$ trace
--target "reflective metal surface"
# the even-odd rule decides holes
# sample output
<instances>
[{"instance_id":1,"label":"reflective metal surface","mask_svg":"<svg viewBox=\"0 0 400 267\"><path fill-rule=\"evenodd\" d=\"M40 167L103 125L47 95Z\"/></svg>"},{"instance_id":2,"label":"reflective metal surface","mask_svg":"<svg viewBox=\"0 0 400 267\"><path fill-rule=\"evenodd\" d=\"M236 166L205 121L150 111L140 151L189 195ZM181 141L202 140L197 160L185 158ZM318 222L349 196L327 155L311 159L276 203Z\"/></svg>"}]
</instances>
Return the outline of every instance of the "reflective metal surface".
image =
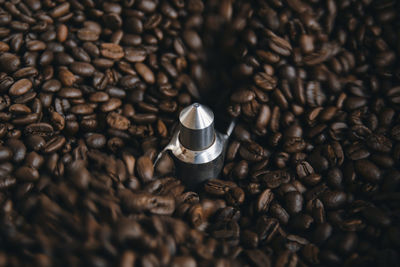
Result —
<instances>
[{"instance_id":1,"label":"reflective metal surface","mask_svg":"<svg viewBox=\"0 0 400 267\"><path fill-rule=\"evenodd\" d=\"M158 157L159 159L161 154L168 151L174 159L176 166L176 175L185 183L188 188L193 188L204 181L213 178L217 178L223 166L225 152L227 141L234 127L234 121L231 122L226 134L222 134L215 131L214 126L214 114L207 106L195 103L182 110L179 119L180 126L173 136L170 142Z\"/></svg>"},{"instance_id":2,"label":"reflective metal surface","mask_svg":"<svg viewBox=\"0 0 400 267\"><path fill-rule=\"evenodd\" d=\"M179 140L183 146L189 149L198 151L203 150L207 148L213 144L215 138L214 123L214 114L208 107L195 103L182 110L179 117L180 123L180 129Z\"/></svg>"}]
</instances>

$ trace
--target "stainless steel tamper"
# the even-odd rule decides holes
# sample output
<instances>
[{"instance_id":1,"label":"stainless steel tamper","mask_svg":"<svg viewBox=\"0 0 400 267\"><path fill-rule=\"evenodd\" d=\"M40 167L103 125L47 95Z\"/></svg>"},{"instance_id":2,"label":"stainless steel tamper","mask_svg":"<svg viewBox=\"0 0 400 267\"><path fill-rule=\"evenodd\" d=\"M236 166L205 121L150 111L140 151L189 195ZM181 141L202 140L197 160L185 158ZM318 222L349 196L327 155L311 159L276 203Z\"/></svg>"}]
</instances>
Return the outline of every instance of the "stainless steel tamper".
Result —
<instances>
[{"instance_id":1,"label":"stainless steel tamper","mask_svg":"<svg viewBox=\"0 0 400 267\"><path fill-rule=\"evenodd\" d=\"M214 113L207 107L198 103L194 103L181 111L179 118L179 126L177 130L174 134L170 142L160 154L158 158L165 152L169 152L173 158L175 163L176 174L188 188L193 188L202 182L209 179L218 177L223 165L227 141L234 128L234 122L232 121L228 128L227 133L223 134L216 131L214 127Z\"/></svg>"}]
</instances>

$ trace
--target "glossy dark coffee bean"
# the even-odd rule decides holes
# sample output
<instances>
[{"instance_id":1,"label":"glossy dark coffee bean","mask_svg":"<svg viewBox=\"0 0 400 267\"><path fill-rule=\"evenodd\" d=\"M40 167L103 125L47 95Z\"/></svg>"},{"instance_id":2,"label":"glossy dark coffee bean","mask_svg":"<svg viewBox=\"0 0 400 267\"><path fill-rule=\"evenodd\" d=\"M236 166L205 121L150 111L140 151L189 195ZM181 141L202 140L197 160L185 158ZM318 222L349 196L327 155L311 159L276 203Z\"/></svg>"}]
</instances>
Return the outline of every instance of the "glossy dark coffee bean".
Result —
<instances>
[{"instance_id":1,"label":"glossy dark coffee bean","mask_svg":"<svg viewBox=\"0 0 400 267\"><path fill-rule=\"evenodd\" d=\"M39 173L36 169L31 167L24 166L19 168L18 168L15 173L15 175L18 180L31 182L36 180L39 179Z\"/></svg>"},{"instance_id":2,"label":"glossy dark coffee bean","mask_svg":"<svg viewBox=\"0 0 400 267\"><path fill-rule=\"evenodd\" d=\"M26 154L26 147L23 142L17 139L11 139L7 140L6 144L8 147L12 152L12 160L17 163L18 163L22 162L25 158Z\"/></svg>"},{"instance_id":3,"label":"glossy dark coffee bean","mask_svg":"<svg viewBox=\"0 0 400 267\"><path fill-rule=\"evenodd\" d=\"M91 133L86 139L86 142L88 146L89 147L97 149L99 149L105 146L106 142L106 139L104 135L95 133Z\"/></svg>"},{"instance_id":4,"label":"glossy dark coffee bean","mask_svg":"<svg viewBox=\"0 0 400 267\"><path fill-rule=\"evenodd\" d=\"M88 186L91 179L91 175L89 171L86 168L86 163L80 160L78 160L73 162L67 166L67 174L68 176L71 180L74 185L79 189L86 189Z\"/></svg>"},{"instance_id":5,"label":"glossy dark coffee bean","mask_svg":"<svg viewBox=\"0 0 400 267\"><path fill-rule=\"evenodd\" d=\"M328 209L335 209L339 208L345 204L347 196L346 195L344 192L336 191L327 191L321 194L321 201L323 202L325 207Z\"/></svg>"},{"instance_id":6,"label":"glossy dark coffee bean","mask_svg":"<svg viewBox=\"0 0 400 267\"><path fill-rule=\"evenodd\" d=\"M363 179L364 179L369 182L376 183L380 181L381 177L381 172L379 168L369 160L360 160L355 162L354 166L357 173Z\"/></svg>"},{"instance_id":7,"label":"glossy dark coffee bean","mask_svg":"<svg viewBox=\"0 0 400 267\"><path fill-rule=\"evenodd\" d=\"M285 197L286 206L285 206L288 212L291 214L299 213L303 208L303 198L301 194L298 192L294 191L286 194Z\"/></svg>"},{"instance_id":8,"label":"glossy dark coffee bean","mask_svg":"<svg viewBox=\"0 0 400 267\"><path fill-rule=\"evenodd\" d=\"M137 172L139 176L142 180L144 182L148 182L152 180L153 179L154 169L153 164L149 157L145 156L139 157L136 163Z\"/></svg>"},{"instance_id":9,"label":"glossy dark coffee bean","mask_svg":"<svg viewBox=\"0 0 400 267\"><path fill-rule=\"evenodd\" d=\"M70 68L73 73L84 77L93 75L94 71L95 71L94 67L90 64L85 62L73 62L70 66Z\"/></svg>"},{"instance_id":10,"label":"glossy dark coffee bean","mask_svg":"<svg viewBox=\"0 0 400 267\"><path fill-rule=\"evenodd\" d=\"M18 69L21 63L19 57L14 54L12 54L7 52L0 55L0 70L3 72L10 74Z\"/></svg>"},{"instance_id":11,"label":"glossy dark coffee bean","mask_svg":"<svg viewBox=\"0 0 400 267\"><path fill-rule=\"evenodd\" d=\"M32 83L30 80L26 79L22 79L17 81L10 87L9 92L11 96L20 96L28 92L32 87Z\"/></svg>"}]
</instances>

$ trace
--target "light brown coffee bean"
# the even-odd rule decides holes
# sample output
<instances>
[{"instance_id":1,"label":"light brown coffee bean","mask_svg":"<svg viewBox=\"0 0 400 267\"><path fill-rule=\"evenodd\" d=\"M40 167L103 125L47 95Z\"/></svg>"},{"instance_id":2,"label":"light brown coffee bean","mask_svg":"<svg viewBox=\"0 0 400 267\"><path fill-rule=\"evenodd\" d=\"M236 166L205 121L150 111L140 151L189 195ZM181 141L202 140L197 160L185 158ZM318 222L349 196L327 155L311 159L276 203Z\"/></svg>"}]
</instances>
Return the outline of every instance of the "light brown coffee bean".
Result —
<instances>
[{"instance_id":1,"label":"light brown coffee bean","mask_svg":"<svg viewBox=\"0 0 400 267\"><path fill-rule=\"evenodd\" d=\"M136 163L136 167L138 175L142 180L145 183L150 181L153 179L154 169L153 164L149 157L145 156L141 156L143 157L139 157Z\"/></svg>"},{"instance_id":2,"label":"light brown coffee bean","mask_svg":"<svg viewBox=\"0 0 400 267\"><path fill-rule=\"evenodd\" d=\"M135 64L135 68L138 73L146 82L150 84L154 84L155 82L155 78L154 74L148 66L142 63L139 62Z\"/></svg>"},{"instance_id":3,"label":"light brown coffee bean","mask_svg":"<svg viewBox=\"0 0 400 267\"><path fill-rule=\"evenodd\" d=\"M32 89L32 83L30 80L26 79L20 79L11 86L9 90L9 94L12 96L20 96L27 93L28 91Z\"/></svg>"},{"instance_id":4,"label":"light brown coffee bean","mask_svg":"<svg viewBox=\"0 0 400 267\"><path fill-rule=\"evenodd\" d=\"M124 53L123 49L120 45L112 43L102 43L100 47L100 51L102 56L115 60L118 60L124 57Z\"/></svg>"}]
</instances>

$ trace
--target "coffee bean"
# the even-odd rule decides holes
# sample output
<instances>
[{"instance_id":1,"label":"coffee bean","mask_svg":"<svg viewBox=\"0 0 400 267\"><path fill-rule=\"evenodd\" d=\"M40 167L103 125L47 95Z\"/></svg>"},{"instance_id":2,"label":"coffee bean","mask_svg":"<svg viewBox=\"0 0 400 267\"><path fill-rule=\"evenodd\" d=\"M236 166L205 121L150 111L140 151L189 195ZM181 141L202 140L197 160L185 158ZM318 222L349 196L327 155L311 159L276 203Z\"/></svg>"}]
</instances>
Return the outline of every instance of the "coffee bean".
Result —
<instances>
[{"instance_id":1,"label":"coffee bean","mask_svg":"<svg viewBox=\"0 0 400 267\"><path fill-rule=\"evenodd\" d=\"M55 152L63 147L66 141L65 137L61 136L55 136L46 143L43 149L44 152L49 154Z\"/></svg>"},{"instance_id":2,"label":"coffee bean","mask_svg":"<svg viewBox=\"0 0 400 267\"><path fill-rule=\"evenodd\" d=\"M303 208L303 198L301 194L299 192L293 191L294 192L290 192L285 195L285 199L286 207L287 211L291 214L295 214L300 212Z\"/></svg>"},{"instance_id":3,"label":"coffee bean","mask_svg":"<svg viewBox=\"0 0 400 267\"><path fill-rule=\"evenodd\" d=\"M16 170L15 175L18 180L31 182L39 179L39 172L35 169L31 167L23 166Z\"/></svg>"},{"instance_id":4,"label":"coffee bean","mask_svg":"<svg viewBox=\"0 0 400 267\"><path fill-rule=\"evenodd\" d=\"M268 154L267 153L261 146L260 147L257 143L251 142L253 143L247 143L246 145L240 146L239 151L240 156L244 159L246 160L253 161L259 161Z\"/></svg>"},{"instance_id":5,"label":"coffee bean","mask_svg":"<svg viewBox=\"0 0 400 267\"><path fill-rule=\"evenodd\" d=\"M362 178L368 181L369 182L376 183L380 181L381 177L381 172L377 166L370 161L368 160L363 159L355 162L354 166L356 171L360 176Z\"/></svg>"},{"instance_id":6,"label":"coffee bean","mask_svg":"<svg viewBox=\"0 0 400 267\"><path fill-rule=\"evenodd\" d=\"M38 151L42 149L45 144L45 141L43 137L39 135L29 135L26 141L28 146L35 151Z\"/></svg>"},{"instance_id":7,"label":"coffee bean","mask_svg":"<svg viewBox=\"0 0 400 267\"><path fill-rule=\"evenodd\" d=\"M0 56L0 69L1 71L6 73L9 74L17 70L19 67L21 63L19 57L18 57L14 54L13 54L6 52L1 55Z\"/></svg>"},{"instance_id":8,"label":"coffee bean","mask_svg":"<svg viewBox=\"0 0 400 267\"><path fill-rule=\"evenodd\" d=\"M13 154L12 150L7 147L1 146L0 149L0 162L2 162L10 160L12 158Z\"/></svg>"},{"instance_id":9,"label":"coffee bean","mask_svg":"<svg viewBox=\"0 0 400 267\"><path fill-rule=\"evenodd\" d=\"M276 188L280 186L281 184L289 182L290 178L290 174L284 170L278 170L274 171L261 171L258 173L253 174L253 176L260 180L260 182L264 184L269 188Z\"/></svg>"},{"instance_id":10,"label":"coffee bean","mask_svg":"<svg viewBox=\"0 0 400 267\"><path fill-rule=\"evenodd\" d=\"M137 48L126 48L125 50L125 54L124 58L129 62L135 63L136 62L142 62L146 59L147 55L147 53L145 49L139 47Z\"/></svg>"},{"instance_id":11,"label":"coffee bean","mask_svg":"<svg viewBox=\"0 0 400 267\"><path fill-rule=\"evenodd\" d=\"M25 161L27 166L30 166L31 168L38 169L43 165L44 161L44 157L33 151L28 154Z\"/></svg>"},{"instance_id":12,"label":"coffee bean","mask_svg":"<svg viewBox=\"0 0 400 267\"><path fill-rule=\"evenodd\" d=\"M76 160L67 166L67 174L72 183L79 189L83 190L87 188L92 177L91 176L90 172L86 169L86 165L84 161L80 160Z\"/></svg>"},{"instance_id":13,"label":"coffee bean","mask_svg":"<svg viewBox=\"0 0 400 267\"><path fill-rule=\"evenodd\" d=\"M226 194L229 190L231 188L237 187L236 186L233 182L225 181L217 179L210 179L212 180L208 180L206 184L205 182L204 189L206 193L213 195L217 195L221 196Z\"/></svg>"},{"instance_id":14,"label":"coffee bean","mask_svg":"<svg viewBox=\"0 0 400 267\"><path fill-rule=\"evenodd\" d=\"M108 101L103 103L100 108L103 112L109 112L114 110L118 108L122 105L122 101L117 98L110 98Z\"/></svg>"},{"instance_id":15,"label":"coffee bean","mask_svg":"<svg viewBox=\"0 0 400 267\"><path fill-rule=\"evenodd\" d=\"M107 118L107 122L110 127L115 128L121 130L126 130L128 129L130 125L130 121L126 118L114 112L112 112L108 114Z\"/></svg>"},{"instance_id":16,"label":"coffee bean","mask_svg":"<svg viewBox=\"0 0 400 267\"><path fill-rule=\"evenodd\" d=\"M77 31L77 36L80 40L85 41L97 41L99 37L99 33L96 32L91 29L87 28L82 28Z\"/></svg>"},{"instance_id":17,"label":"coffee bean","mask_svg":"<svg viewBox=\"0 0 400 267\"><path fill-rule=\"evenodd\" d=\"M268 211L269 207L270 204L274 197L274 196L270 189L267 189L261 193L258 198L257 205L257 211L260 212L264 212Z\"/></svg>"},{"instance_id":18,"label":"coffee bean","mask_svg":"<svg viewBox=\"0 0 400 267\"><path fill-rule=\"evenodd\" d=\"M246 178L249 171L249 169L247 161L243 160L242 160L233 168L232 172L232 176L233 178L241 180Z\"/></svg>"},{"instance_id":19,"label":"coffee bean","mask_svg":"<svg viewBox=\"0 0 400 267\"><path fill-rule=\"evenodd\" d=\"M138 159L136 165L138 175L142 180L144 182L148 182L152 180L153 179L154 169L153 164L149 157L143 156L139 158Z\"/></svg>"},{"instance_id":20,"label":"coffee bean","mask_svg":"<svg viewBox=\"0 0 400 267\"><path fill-rule=\"evenodd\" d=\"M86 77L88 76L92 76L95 70L93 66L91 64L84 62L72 62L70 66L71 71L75 74Z\"/></svg>"},{"instance_id":21,"label":"coffee bean","mask_svg":"<svg viewBox=\"0 0 400 267\"><path fill-rule=\"evenodd\" d=\"M11 148L12 154L12 158L14 162L18 163L22 162L25 158L26 154L26 147L23 142L17 139L8 139L6 143L6 144L10 150Z\"/></svg>"},{"instance_id":22,"label":"coffee bean","mask_svg":"<svg viewBox=\"0 0 400 267\"><path fill-rule=\"evenodd\" d=\"M91 133L86 139L86 142L89 147L98 149L104 147L104 146L106 143L106 139L104 135L95 133Z\"/></svg>"},{"instance_id":23,"label":"coffee bean","mask_svg":"<svg viewBox=\"0 0 400 267\"><path fill-rule=\"evenodd\" d=\"M23 79L19 80L12 85L9 90L10 95L15 96L20 96L27 93L32 87L32 83L30 80L26 79Z\"/></svg>"},{"instance_id":24,"label":"coffee bean","mask_svg":"<svg viewBox=\"0 0 400 267\"><path fill-rule=\"evenodd\" d=\"M329 209L336 209L342 206L346 201L346 195L344 192L338 191L327 191L323 193L322 192L321 198L322 202L323 202L325 207Z\"/></svg>"},{"instance_id":25,"label":"coffee bean","mask_svg":"<svg viewBox=\"0 0 400 267\"><path fill-rule=\"evenodd\" d=\"M249 90L241 90L237 91L231 95L231 100L238 103L244 103L249 102L254 99L255 95L254 92L253 92Z\"/></svg>"},{"instance_id":26,"label":"coffee bean","mask_svg":"<svg viewBox=\"0 0 400 267\"><path fill-rule=\"evenodd\" d=\"M250 248L256 248L258 245L258 237L256 233L249 230L246 230L241 233L241 241L244 245L245 247Z\"/></svg>"},{"instance_id":27,"label":"coffee bean","mask_svg":"<svg viewBox=\"0 0 400 267\"><path fill-rule=\"evenodd\" d=\"M29 135L49 136L50 136L54 133L54 129L53 128L50 124L46 123L32 123L25 127L25 133Z\"/></svg>"},{"instance_id":28,"label":"coffee bean","mask_svg":"<svg viewBox=\"0 0 400 267\"><path fill-rule=\"evenodd\" d=\"M78 98L82 97L82 93L81 90L75 88L67 87L66 88L62 88L58 93L59 96L65 98Z\"/></svg>"},{"instance_id":29,"label":"coffee bean","mask_svg":"<svg viewBox=\"0 0 400 267\"><path fill-rule=\"evenodd\" d=\"M15 185L17 181L14 177L4 177L6 178L1 178L0 181L0 189L7 189Z\"/></svg>"},{"instance_id":30,"label":"coffee bean","mask_svg":"<svg viewBox=\"0 0 400 267\"><path fill-rule=\"evenodd\" d=\"M255 84L265 91L270 91L272 90L276 87L277 83L277 79L265 73L261 72L254 76L254 80Z\"/></svg>"},{"instance_id":31,"label":"coffee bean","mask_svg":"<svg viewBox=\"0 0 400 267\"><path fill-rule=\"evenodd\" d=\"M147 83L152 84L155 82L155 78L153 73L149 67L144 64L139 62L135 64L135 68L136 70L139 74Z\"/></svg>"},{"instance_id":32,"label":"coffee bean","mask_svg":"<svg viewBox=\"0 0 400 267\"><path fill-rule=\"evenodd\" d=\"M92 114L94 110L93 109L89 104L79 104L74 106L69 109L70 112L77 115L85 115Z\"/></svg>"},{"instance_id":33,"label":"coffee bean","mask_svg":"<svg viewBox=\"0 0 400 267\"><path fill-rule=\"evenodd\" d=\"M155 172L159 175L163 176L164 175L172 173L175 167L172 158L166 154L162 154L164 155L158 160L155 168Z\"/></svg>"},{"instance_id":34,"label":"coffee bean","mask_svg":"<svg viewBox=\"0 0 400 267\"><path fill-rule=\"evenodd\" d=\"M197 266L196 263L195 259L189 256L176 256L172 261L172 266L175 267L180 267L184 266L193 267ZM143 0L142 2L144 2Z\"/></svg>"},{"instance_id":35,"label":"coffee bean","mask_svg":"<svg viewBox=\"0 0 400 267\"><path fill-rule=\"evenodd\" d=\"M197 32L191 30L187 30L183 32L183 37L185 41L188 46L195 50L201 49L202 47L202 42L200 37L197 33Z\"/></svg>"},{"instance_id":36,"label":"coffee bean","mask_svg":"<svg viewBox=\"0 0 400 267\"><path fill-rule=\"evenodd\" d=\"M120 59L124 57L124 52L121 46L118 45L113 43L102 43L101 45L101 49L100 51L103 56L111 59L116 60Z\"/></svg>"},{"instance_id":37,"label":"coffee bean","mask_svg":"<svg viewBox=\"0 0 400 267\"><path fill-rule=\"evenodd\" d=\"M253 266L269 266L271 265L270 260L270 258L266 255L262 251L257 249L252 249L254 250L245 250L245 254L249 259Z\"/></svg>"},{"instance_id":38,"label":"coffee bean","mask_svg":"<svg viewBox=\"0 0 400 267\"><path fill-rule=\"evenodd\" d=\"M52 93L57 92L61 89L61 85L60 81L54 79L50 80L49 80L42 84L42 90L46 92L50 92Z\"/></svg>"},{"instance_id":39,"label":"coffee bean","mask_svg":"<svg viewBox=\"0 0 400 267\"><path fill-rule=\"evenodd\" d=\"M128 28L127 28L129 32L130 32L138 34L142 33L143 29L143 25L142 21L135 17L130 17L127 21Z\"/></svg>"}]
</instances>

